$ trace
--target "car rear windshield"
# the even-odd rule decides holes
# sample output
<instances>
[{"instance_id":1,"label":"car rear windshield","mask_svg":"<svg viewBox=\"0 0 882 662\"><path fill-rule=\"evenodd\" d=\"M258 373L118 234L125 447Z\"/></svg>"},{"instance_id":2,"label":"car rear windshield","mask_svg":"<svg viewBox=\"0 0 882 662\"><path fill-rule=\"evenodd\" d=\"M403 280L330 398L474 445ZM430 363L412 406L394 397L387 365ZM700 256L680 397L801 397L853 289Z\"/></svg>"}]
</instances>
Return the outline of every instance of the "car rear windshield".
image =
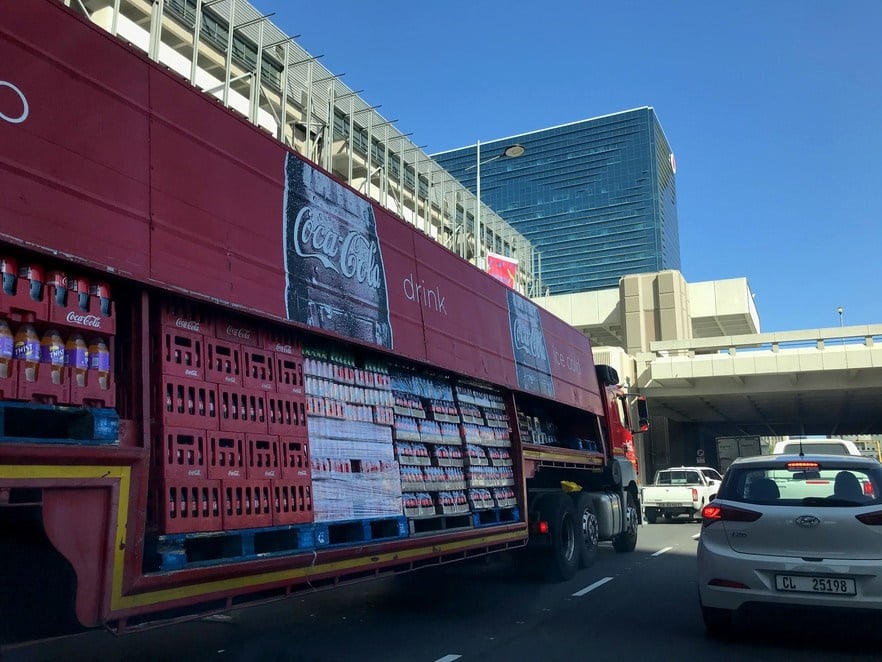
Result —
<instances>
[{"instance_id":1,"label":"car rear windshield","mask_svg":"<svg viewBox=\"0 0 882 662\"><path fill-rule=\"evenodd\" d=\"M719 498L747 503L782 505L810 505L822 507L852 507L882 503L882 466L856 466L842 463L826 462L808 462L762 466L730 467L719 491Z\"/></svg>"},{"instance_id":2,"label":"car rear windshield","mask_svg":"<svg viewBox=\"0 0 882 662\"><path fill-rule=\"evenodd\" d=\"M782 454L798 454L802 451L806 453L826 454L835 455L848 455L850 454L844 444L838 443L804 443L802 444L798 443L790 443L783 446Z\"/></svg>"},{"instance_id":3,"label":"car rear windshield","mask_svg":"<svg viewBox=\"0 0 882 662\"><path fill-rule=\"evenodd\" d=\"M675 470L671 471L662 471L657 474L655 482L658 485L677 485L700 484L701 480L697 471L692 471Z\"/></svg>"}]
</instances>

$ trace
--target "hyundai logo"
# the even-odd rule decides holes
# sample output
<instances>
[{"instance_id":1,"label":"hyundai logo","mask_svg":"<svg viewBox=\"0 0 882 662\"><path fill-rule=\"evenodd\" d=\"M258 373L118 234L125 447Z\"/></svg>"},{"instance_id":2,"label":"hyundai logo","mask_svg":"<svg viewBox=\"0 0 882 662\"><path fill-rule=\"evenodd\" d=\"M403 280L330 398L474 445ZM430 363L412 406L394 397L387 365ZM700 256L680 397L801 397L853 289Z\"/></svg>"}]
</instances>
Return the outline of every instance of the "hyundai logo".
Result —
<instances>
[{"instance_id":1,"label":"hyundai logo","mask_svg":"<svg viewBox=\"0 0 882 662\"><path fill-rule=\"evenodd\" d=\"M805 528L813 528L817 527L820 523L820 519L818 517L811 515L804 515L796 518L795 521L796 525Z\"/></svg>"}]
</instances>

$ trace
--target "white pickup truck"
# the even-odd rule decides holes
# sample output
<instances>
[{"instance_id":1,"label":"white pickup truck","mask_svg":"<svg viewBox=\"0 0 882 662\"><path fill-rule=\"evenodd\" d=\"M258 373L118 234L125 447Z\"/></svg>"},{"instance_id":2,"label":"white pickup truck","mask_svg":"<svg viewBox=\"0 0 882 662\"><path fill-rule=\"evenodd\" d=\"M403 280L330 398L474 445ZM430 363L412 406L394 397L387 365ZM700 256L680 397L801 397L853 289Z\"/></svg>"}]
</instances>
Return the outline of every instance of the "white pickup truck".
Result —
<instances>
[{"instance_id":1,"label":"white pickup truck","mask_svg":"<svg viewBox=\"0 0 882 662\"><path fill-rule=\"evenodd\" d=\"M673 467L656 472L654 484L643 487L641 497L645 518L648 523L655 523L659 515L668 520L685 514L691 519L700 517L701 510L716 494L723 477L714 469L709 467Z\"/></svg>"}]
</instances>

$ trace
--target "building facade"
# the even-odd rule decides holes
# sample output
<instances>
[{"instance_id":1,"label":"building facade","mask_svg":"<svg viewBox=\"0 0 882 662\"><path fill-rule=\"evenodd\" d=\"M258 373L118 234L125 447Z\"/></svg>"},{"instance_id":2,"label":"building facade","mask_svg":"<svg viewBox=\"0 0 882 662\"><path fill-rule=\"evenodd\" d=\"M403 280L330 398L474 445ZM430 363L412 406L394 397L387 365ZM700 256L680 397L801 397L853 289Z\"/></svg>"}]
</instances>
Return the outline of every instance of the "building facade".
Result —
<instances>
[{"instance_id":1,"label":"building facade","mask_svg":"<svg viewBox=\"0 0 882 662\"><path fill-rule=\"evenodd\" d=\"M674 156L653 108L644 107L434 154L432 158L476 194L480 156L480 200L529 240L541 257L540 276L544 294L556 295L617 287L622 275L681 269L676 197ZM519 158L497 158L512 144L522 145L526 151Z\"/></svg>"}]
</instances>

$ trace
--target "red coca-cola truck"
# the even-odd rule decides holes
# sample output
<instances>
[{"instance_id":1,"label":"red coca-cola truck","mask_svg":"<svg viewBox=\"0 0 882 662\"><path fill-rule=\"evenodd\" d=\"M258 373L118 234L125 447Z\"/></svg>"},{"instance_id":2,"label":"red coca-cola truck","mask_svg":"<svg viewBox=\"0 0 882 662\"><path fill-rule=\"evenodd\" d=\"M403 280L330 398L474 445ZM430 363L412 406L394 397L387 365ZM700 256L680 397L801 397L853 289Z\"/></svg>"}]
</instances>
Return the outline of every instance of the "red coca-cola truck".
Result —
<instances>
[{"instance_id":1,"label":"red coca-cola truck","mask_svg":"<svg viewBox=\"0 0 882 662\"><path fill-rule=\"evenodd\" d=\"M447 249L56 1L4 2L0 38L0 542L5 627L22 636L54 612L70 610L81 624L132 627L143 622L216 610L388 572L401 572L507 550L524 553L528 564L562 580L592 561L598 542L610 540L617 551L634 550L640 517L632 434L647 428L645 406L632 408L613 370L593 363L589 342L582 334Z\"/></svg>"}]
</instances>

